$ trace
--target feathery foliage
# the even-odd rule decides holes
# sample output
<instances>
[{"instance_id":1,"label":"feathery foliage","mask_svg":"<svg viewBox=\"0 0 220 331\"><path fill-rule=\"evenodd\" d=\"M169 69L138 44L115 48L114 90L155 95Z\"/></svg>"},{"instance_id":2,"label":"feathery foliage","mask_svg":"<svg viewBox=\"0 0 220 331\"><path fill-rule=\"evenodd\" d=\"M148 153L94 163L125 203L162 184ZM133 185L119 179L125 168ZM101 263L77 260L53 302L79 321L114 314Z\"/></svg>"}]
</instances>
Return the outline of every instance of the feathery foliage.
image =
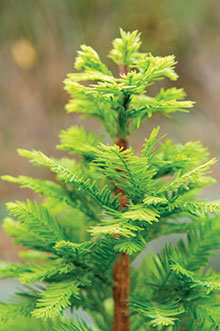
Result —
<instances>
[{"instance_id":1,"label":"feathery foliage","mask_svg":"<svg viewBox=\"0 0 220 331\"><path fill-rule=\"evenodd\" d=\"M112 289L115 285L112 275L112 270L121 253L129 255L132 262L145 248L147 243L161 236L178 233L187 235L178 241L176 245L169 244L157 255L149 254L142 259L141 267L131 269L131 285L128 302L131 330L218 330L220 323L220 277L217 272L207 267L214 250L220 250L220 200L212 201L196 199L200 189L215 182L210 176L210 167L216 162L215 158L210 159L207 150L199 141L175 144L159 134L159 127L154 129L144 143L142 152L138 155L133 149L125 147L126 138L146 120L156 113L169 117L176 111L187 112L194 102L184 100L186 94L182 88L161 89L155 96L149 96L147 87L165 78L175 81L178 77L175 71L176 61L174 55L161 57L140 51L141 42L139 31L127 32L120 29L120 38L113 40L113 47L108 56L119 68L120 74L116 78L90 46L82 45L75 61L76 72L68 74L64 82L66 91L72 96L66 107L68 112L79 112L84 117L94 117L100 121L113 141L113 145L103 143L104 136L98 137L92 132L87 133L83 127L74 126L61 132L58 148L71 155L61 159L56 159L38 151L18 150L20 155L28 158L33 165L49 168L55 175L54 181L46 181L25 176L2 176L3 180L28 188L44 197L40 202L23 201L8 202L7 207L11 216L4 220L4 229L16 242L27 249L19 253L24 263L0 262L0 278L16 278L25 286L10 303L0 303L0 321L2 330L14 329L13 320L17 321L17 330L28 330L30 324L33 330L85 331L98 330L107 331L111 330L113 319ZM69 306L71 314L80 308L90 314L94 323L88 326L80 319L62 317ZM78 161L74 160L72 155L79 155Z\"/></svg>"}]
</instances>

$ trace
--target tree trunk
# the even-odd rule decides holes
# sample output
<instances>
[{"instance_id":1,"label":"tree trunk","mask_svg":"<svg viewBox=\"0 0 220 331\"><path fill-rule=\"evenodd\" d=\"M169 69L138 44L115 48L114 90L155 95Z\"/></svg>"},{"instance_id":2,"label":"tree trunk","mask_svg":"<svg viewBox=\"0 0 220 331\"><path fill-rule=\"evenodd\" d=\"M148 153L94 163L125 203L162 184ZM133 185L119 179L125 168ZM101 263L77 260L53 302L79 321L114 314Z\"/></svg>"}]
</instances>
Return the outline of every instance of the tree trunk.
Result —
<instances>
[{"instance_id":1,"label":"tree trunk","mask_svg":"<svg viewBox=\"0 0 220 331\"><path fill-rule=\"evenodd\" d=\"M113 289L114 309L114 318L113 331L130 331L130 321L127 310L128 308L128 294L130 290L130 268L129 257L126 253L122 253L118 259L113 269L113 277L115 285ZM125 196L125 192L119 188L115 187L115 194L122 193L119 199L120 205L120 210L123 210L127 204L127 200ZM128 142L126 139L122 139L121 140L119 136L116 141L117 145L123 148L123 150L128 149Z\"/></svg>"}]
</instances>

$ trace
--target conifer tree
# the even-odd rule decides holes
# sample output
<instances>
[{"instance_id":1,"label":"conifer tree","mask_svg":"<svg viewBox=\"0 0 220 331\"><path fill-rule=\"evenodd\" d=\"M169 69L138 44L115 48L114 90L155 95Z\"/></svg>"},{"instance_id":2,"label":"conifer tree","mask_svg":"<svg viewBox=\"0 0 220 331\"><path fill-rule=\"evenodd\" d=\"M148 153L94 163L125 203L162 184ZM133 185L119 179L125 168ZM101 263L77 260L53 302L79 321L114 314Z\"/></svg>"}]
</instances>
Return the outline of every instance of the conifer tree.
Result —
<instances>
[{"instance_id":1,"label":"conifer tree","mask_svg":"<svg viewBox=\"0 0 220 331\"><path fill-rule=\"evenodd\" d=\"M178 77L174 69L176 63L174 56L161 57L139 51L140 45L140 34L136 31L131 33L120 30L120 38L115 39L109 56L120 70L116 78L90 46L82 45L75 62L76 72L69 74L65 80L65 89L72 96L65 109L70 113L79 111L84 118L93 117L100 120L113 143L109 145L103 143L104 136L97 137L93 132L86 132L84 128L75 126L61 132L59 149L69 152L69 156L59 159L47 156L40 151L19 149L18 153L27 158L36 166L49 168L55 175L55 181L46 181L25 176L3 176L2 179L30 189L44 197L43 202L22 201L8 202L7 207L11 217L4 219L4 230L20 245L26 249L19 253L25 263L0 262L0 274L2 278L16 278L24 285L10 303L0 302L0 320L1 330L48 330L71 331L99 330L103 331L156 330L218 330L220 323L220 276L207 266L214 250L220 249L220 201L197 200L198 192L204 187L213 183L214 179L209 176L210 168L217 160L209 158L209 152L198 141L176 144L160 135L158 127L153 130L145 141L142 152L138 155L128 144L128 137L146 120L156 113L168 116L177 111L186 111L193 106L193 102L184 100L185 90L175 88L163 89L155 96L148 96L148 87L157 81L166 78L175 81ZM175 245L170 243L158 254L149 254L144 257L139 268L133 267L133 262L149 242L161 236L178 233L187 235ZM73 314L80 307L92 317L94 323L91 327ZM80 155L77 162L73 155ZM70 313L62 314L69 307Z\"/></svg>"}]
</instances>

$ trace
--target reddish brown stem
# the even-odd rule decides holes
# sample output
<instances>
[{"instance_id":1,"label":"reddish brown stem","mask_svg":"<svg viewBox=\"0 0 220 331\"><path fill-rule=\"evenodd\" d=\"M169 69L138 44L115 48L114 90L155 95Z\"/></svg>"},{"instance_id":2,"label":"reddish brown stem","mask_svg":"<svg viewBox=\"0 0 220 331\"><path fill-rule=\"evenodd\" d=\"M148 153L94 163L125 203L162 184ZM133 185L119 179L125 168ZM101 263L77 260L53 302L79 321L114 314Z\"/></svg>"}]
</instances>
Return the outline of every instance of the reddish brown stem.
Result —
<instances>
[{"instance_id":1,"label":"reddish brown stem","mask_svg":"<svg viewBox=\"0 0 220 331\"><path fill-rule=\"evenodd\" d=\"M122 253L119 258L114 267L113 271L113 275L115 286L113 290L114 308L114 320L113 331L130 331L130 322L128 314L126 311L128 308L127 300L128 302L128 295L130 288L130 274L129 257L126 253Z\"/></svg>"},{"instance_id":2,"label":"reddish brown stem","mask_svg":"<svg viewBox=\"0 0 220 331\"><path fill-rule=\"evenodd\" d=\"M122 74L127 74L128 72L128 67L124 65L119 65L119 73Z\"/></svg>"},{"instance_id":3,"label":"reddish brown stem","mask_svg":"<svg viewBox=\"0 0 220 331\"><path fill-rule=\"evenodd\" d=\"M128 149L128 140L126 139L122 139L119 137L117 137L116 140L116 145L117 145L121 148L123 149L121 150L125 150Z\"/></svg>"},{"instance_id":4,"label":"reddish brown stem","mask_svg":"<svg viewBox=\"0 0 220 331\"><path fill-rule=\"evenodd\" d=\"M129 256L123 252L118 259L113 269L114 289L113 287L114 310L114 318L113 331L130 331L130 321L128 313L126 310L128 309L128 294L130 290L130 269ZM115 191L116 194L121 193L119 200L120 204L120 211L127 207L127 199L124 191L116 186ZM121 139L118 136L115 143L124 150L128 148L128 141L125 139Z\"/></svg>"}]
</instances>

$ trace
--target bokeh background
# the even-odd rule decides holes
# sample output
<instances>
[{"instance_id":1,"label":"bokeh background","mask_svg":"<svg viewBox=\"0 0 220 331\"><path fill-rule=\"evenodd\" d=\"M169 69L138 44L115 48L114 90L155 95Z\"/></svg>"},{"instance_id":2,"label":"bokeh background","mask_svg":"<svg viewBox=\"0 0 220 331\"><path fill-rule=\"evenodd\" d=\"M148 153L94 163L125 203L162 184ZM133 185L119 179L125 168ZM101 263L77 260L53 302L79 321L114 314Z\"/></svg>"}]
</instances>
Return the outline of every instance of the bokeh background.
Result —
<instances>
[{"instance_id":1,"label":"bokeh background","mask_svg":"<svg viewBox=\"0 0 220 331\"><path fill-rule=\"evenodd\" d=\"M0 174L18 175L22 174L51 179L52 174L46 170L34 168L16 154L16 148L37 149L54 156L63 155L54 148L58 141L57 135L61 129L80 123L88 129L92 129L98 133L102 132L102 127L94 120L80 120L79 115L65 115L64 106L69 97L63 90L63 81L67 73L73 71L73 62L80 44L84 43L91 46L98 51L103 61L113 69L113 65L106 56L111 46L111 41L119 35L119 27L128 30L138 29L142 34L142 50L151 52L155 55L164 55L175 54L178 60L177 71L180 77L175 86L185 88L189 99L196 100L196 105L190 114L175 114L173 121L157 116L145 122L131 139L131 145L140 150L145 138L155 125L160 124L162 133L168 132L171 139L183 143L189 140L200 140L210 149L211 155L220 159L220 0L214 0L128 0L0 0L0 165ZM19 189L16 185L0 182L0 220L6 213L4 206L5 201L16 199L32 198L33 194L29 191ZM13 246L11 241L0 229L0 259L17 261L17 248ZM207 193L211 198L217 198L220 194L220 185L215 184ZM215 178L220 182L220 168L218 163L213 169ZM167 80L161 83L166 87L172 86ZM160 88L160 84L154 87L151 92L154 93Z\"/></svg>"}]
</instances>

